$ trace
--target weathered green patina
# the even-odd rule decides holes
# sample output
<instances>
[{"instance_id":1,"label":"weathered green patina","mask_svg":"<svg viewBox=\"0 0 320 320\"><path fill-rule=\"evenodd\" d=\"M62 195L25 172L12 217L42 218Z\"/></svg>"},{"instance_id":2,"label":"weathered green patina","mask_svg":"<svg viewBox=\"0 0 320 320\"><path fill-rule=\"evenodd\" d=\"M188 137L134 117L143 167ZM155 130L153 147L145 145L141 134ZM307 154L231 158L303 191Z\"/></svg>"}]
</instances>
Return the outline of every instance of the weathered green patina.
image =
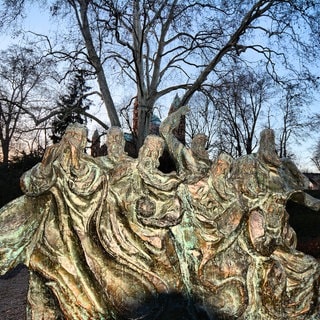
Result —
<instances>
[{"instance_id":1,"label":"weathered green patina","mask_svg":"<svg viewBox=\"0 0 320 320\"><path fill-rule=\"evenodd\" d=\"M42 161L21 177L21 185L25 195L11 202L0 210L0 273L3 274L23 262L30 269L30 281L28 297L28 318L33 319L211 319L320 319L319 284L320 265L315 259L296 250L296 234L289 225L285 202L291 199L319 211L320 202L304 193L305 179L291 161L279 159L275 152L273 130L263 130L258 153L235 159L223 154L211 162L204 147L206 141L204 136L198 135L189 150L171 134L181 115L189 111L185 106L168 117L160 127L160 136L148 136L136 160L124 153L124 137L120 128L111 128L107 139L109 155L105 157L93 158L84 153L86 129L79 125L71 125L60 143L48 148ZM177 171L166 174L158 170L159 160L164 148L168 149L176 164Z\"/></svg>"}]
</instances>

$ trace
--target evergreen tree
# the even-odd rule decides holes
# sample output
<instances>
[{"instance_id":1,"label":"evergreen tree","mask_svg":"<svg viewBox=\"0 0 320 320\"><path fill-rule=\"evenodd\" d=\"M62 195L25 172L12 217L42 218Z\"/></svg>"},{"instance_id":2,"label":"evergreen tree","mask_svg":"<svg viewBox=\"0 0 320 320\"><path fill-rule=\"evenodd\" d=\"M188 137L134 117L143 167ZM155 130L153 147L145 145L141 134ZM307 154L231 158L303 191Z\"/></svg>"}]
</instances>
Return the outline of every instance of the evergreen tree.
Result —
<instances>
[{"instance_id":1,"label":"evergreen tree","mask_svg":"<svg viewBox=\"0 0 320 320\"><path fill-rule=\"evenodd\" d=\"M89 109L92 103L87 97L86 93L92 88L86 85L85 72L84 70L78 70L67 87L67 93L64 95L59 97L57 104L59 113L55 117L52 122L52 134L50 137L54 143L58 143L61 139L68 125L76 122L81 124L86 123L85 111Z\"/></svg>"}]
</instances>

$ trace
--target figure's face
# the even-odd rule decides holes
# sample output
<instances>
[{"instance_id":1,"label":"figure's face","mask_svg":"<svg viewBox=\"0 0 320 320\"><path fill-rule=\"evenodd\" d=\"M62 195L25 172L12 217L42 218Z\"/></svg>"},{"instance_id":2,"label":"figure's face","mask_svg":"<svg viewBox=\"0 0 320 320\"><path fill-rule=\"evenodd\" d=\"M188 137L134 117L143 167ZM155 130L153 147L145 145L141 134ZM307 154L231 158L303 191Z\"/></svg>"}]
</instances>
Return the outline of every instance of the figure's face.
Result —
<instances>
[{"instance_id":1,"label":"figure's face","mask_svg":"<svg viewBox=\"0 0 320 320\"><path fill-rule=\"evenodd\" d=\"M118 131L119 130L111 132L110 132L107 137L107 142L108 154L112 156L116 156L121 154L124 152L125 142L123 134L120 130Z\"/></svg>"},{"instance_id":2,"label":"figure's face","mask_svg":"<svg viewBox=\"0 0 320 320\"><path fill-rule=\"evenodd\" d=\"M143 161L144 165L147 167L157 168L159 165L159 159L161 156L163 152L164 148L164 141L160 137L148 136L145 141L144 144L140 150L139 155L140 160Z\"/></svg>"},{"instance_id":3,"label":"figure's face","mask_svg":"<svg viewBox=\"0 0 320 320\"><path fill-rule=\"evenodd\" d=\"M87 141L87 132L83 130L82 130L79 137L79 145L82 147L80 148L85 148Z\"/></svg>"},{"instance_id":4,"label":"figure's face","mask_svg":"<svg viewBox=\"0 0 320 320\"><path fill-rule=\"evenodd\" d=\"M193 140L193 143L199 147L200 148L205 149L208 139L205 135L201 134L199 134L195 136Z\"/></svg>"},{"instance_id":5,"label":"figure's face","mask_svg":"<svg viewBox=\"0 0 320 320\"><path fill-rule=\"evenodd\" d=\"M209 158L209 155L207 149L206 151L206 147L208 139L206 135L202 134L197 134L193 139L191 143L191 149L194 155L200 158L207 159Z\"/></svg>"},{"instance_id":6,"label":"figure's face","mask_svg":"<svg viewBox=\"0 0 320 320\"><path fill-rule=\"evenodd\" d=\"M67 131L65 135L66 137L65 139L71 144L78 149L84 149L86 145L87 141L87 132L85 129L79 128L75 128L77 129L69 130Z\"/></svg>"},{"instance_id":7,"label":"figure's face","mask_svg":"<svg viewBox=\"0 0 320 320\"><path fill-rule=\"evenodd\" d=\"M162 139L158 138L150 138L145 141L146 146L146 150L148 150L147 155L147 156L152 158L153 159L158 160L162 154L164 149L164 143Z\"/></svg>"},{"instance_id":8,"label":"figure's face","mask_svg":"<svg viewBox=\"0 0 320 320\"><path fill-rule=\"evenodd\" d=\"M158 142L154 144L152 150L152 154L154 159L159 159L163 152L163 144L158 141L156 141Z\"/></svg>"},{"instance_id":9,"label":"figure's face","mask_svg":"<svg viewBox=\"0 0 320 320\"><path fill-rule=\"evenodd\" d=\"M107 141L108 145L115 144L122 144L123 138L123 137L120 133L116 133L114 134L110 134L107 139Z\"/></svg>"}]
</instances>

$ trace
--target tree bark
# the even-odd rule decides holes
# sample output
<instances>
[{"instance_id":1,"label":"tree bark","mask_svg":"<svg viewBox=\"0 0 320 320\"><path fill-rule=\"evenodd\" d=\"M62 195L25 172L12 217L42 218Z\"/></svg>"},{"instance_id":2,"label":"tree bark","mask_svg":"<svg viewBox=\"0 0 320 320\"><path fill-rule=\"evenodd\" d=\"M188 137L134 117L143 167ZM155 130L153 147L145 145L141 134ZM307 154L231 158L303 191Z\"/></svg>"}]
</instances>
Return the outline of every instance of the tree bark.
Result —
<instances>
[{"instance_id":1,"label":"tree bark","mask_svg":"<svg viewBox=\"0 0 320 320\"><path fill-rule=\"evenodd\" d=\"M112 98L101 61L96 51L93 41L91 33L87 14L88 8L88 1L79 0L78 2L80 6L80 16L79 16L75 6L74 9L78 18L78 23L84 39L90 61L97 74L97 79L101 93L102 99L105 105L110 120L111 126L121 126L119 118Z\"/></svg>"}]
</instances>

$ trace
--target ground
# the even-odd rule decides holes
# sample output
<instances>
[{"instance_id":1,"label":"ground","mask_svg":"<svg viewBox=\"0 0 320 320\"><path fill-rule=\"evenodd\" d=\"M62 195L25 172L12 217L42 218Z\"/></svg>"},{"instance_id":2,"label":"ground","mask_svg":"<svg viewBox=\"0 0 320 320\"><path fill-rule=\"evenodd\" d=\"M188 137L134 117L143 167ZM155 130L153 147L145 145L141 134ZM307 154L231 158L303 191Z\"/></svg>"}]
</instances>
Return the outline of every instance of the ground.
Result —
<instances>
[{"instance_id":1,"label":"ground","mask_svg":"<svg viewBox=\"0 0 320 320\"><path fill-rule=\"evenodd\" d=\"M28 285L28 272L27 268L19 265L16 269L9 273L4 276L0 277L0 320L22 320L26 319L26 301Z\"/></svg>"}]
</instances>

